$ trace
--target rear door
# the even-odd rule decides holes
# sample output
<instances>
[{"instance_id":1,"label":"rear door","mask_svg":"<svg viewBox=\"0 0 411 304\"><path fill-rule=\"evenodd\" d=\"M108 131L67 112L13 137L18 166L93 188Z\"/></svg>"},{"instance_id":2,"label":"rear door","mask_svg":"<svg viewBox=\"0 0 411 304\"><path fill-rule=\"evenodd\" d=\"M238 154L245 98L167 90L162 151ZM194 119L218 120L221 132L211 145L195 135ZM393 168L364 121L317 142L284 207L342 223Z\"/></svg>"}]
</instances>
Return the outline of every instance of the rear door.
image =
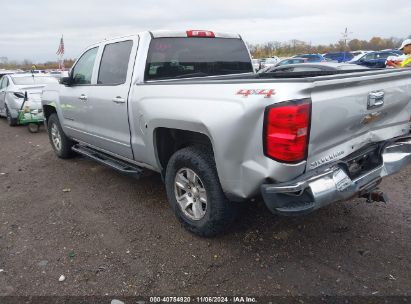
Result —
<instances>
[{"instance_id":1,"label":"rear door","mask_svg":"<svg viewBox=\"0 0 411 304\"><path fill-rule=\"evenodd\" d=\"M126 158L133 159L133 156L130 139L130 130L128 116L128 97L132 79L133 70L138 44L138 39L125 39L121 40L113 41L102 46L102 52L100 58L97 80L97 84L90 88L88 98L92 108L88 125L92 138L90 143L99 148L116 154Z\"/></svg>"},{"instance_id":2,"label":"rear door","mask_svg":"<svg viewBox=\"0 0 411 304\"><path fill-rule=\"evenodd\" d=\"M383 71L377 74L356 76L354 74L347 76L340 76L314 82L311 95L312 103L312 118L308 159L308 169L313 169L321 165L346 156L368 145L403 135L408 133L410 129L411 77L411 70L409 71Z\"/></svg>"}]
</instances>

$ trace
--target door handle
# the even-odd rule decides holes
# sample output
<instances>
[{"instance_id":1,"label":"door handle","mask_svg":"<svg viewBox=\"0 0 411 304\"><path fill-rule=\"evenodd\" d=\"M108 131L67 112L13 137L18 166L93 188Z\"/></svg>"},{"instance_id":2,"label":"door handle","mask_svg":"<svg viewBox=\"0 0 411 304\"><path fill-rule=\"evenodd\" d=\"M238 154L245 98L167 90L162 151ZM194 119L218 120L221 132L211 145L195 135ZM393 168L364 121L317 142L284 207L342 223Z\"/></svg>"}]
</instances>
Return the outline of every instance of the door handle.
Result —
<instances>
[{"instance_id":1,"label":"door handle","mask_svg":"<svg viewBox=\"0 0 411 304\"><path fill-rule=\"evenodd\" d=\"M79 97L79 100L83 101L87 101L87 96L85 94L81 94Z\"/></svg>"},{"instance_id":2,"label":"door handle","mask_svg":"<svg viewBox=\"0 0 411 304\"><path fill-rule=\"evenodd\" d=\"M116 97L112 99L113 102L118 104L125 103L125 99L119 96Z\"/></svg>"},{"instance_id":3,"label":"door handle","mask_svg":"<svg viewBox=\"0 0 411 304\"><path fill-rule=\"evenodd\" d=\"M370 92L368 96L368 100L367 109L371 109L383 106L384 104L385 91L381 90L379 91Z\"/></svg>"}]
</instances>

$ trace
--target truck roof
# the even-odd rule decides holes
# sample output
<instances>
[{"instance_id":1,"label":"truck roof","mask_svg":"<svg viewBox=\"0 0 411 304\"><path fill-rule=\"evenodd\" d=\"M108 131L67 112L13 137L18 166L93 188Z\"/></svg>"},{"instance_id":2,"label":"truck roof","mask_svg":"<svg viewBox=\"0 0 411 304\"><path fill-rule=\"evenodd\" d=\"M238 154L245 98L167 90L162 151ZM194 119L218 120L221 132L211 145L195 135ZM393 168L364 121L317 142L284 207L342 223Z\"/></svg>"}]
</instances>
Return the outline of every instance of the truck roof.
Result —
<instances>
[{"instance_id":1,"label":"truck roof","mask_svg":"<svg viewBox=\"0 0 411 304\"><path fill-rule=\"evenodd\" d=\"M241 36L239 34L229 33L216 32L205 30L156 30L152 31L145 31L134 34L119 36L114 37L105 39L101 41L94 43L88 46L89 47L105 42L106 43L110 41L124 38L141 36L145 34L151 35L154 38L170 38L195 37L218 38L237 39L241 39Z\"/></svg>"},{"instance_id":2,"label":"truck roof","mask_svg":"<svg viewBox=\"0 0 411 304\"><path fill-rule=\"evenodd\" d=\"M219 38L224 38L239 39L242 37L238 34L228 33L215 32L207 30L193 30L189 29L191 30L162 30L150 31L151 35L155 38L182 37L198 37Z\"/></svg>"}]
</instances>

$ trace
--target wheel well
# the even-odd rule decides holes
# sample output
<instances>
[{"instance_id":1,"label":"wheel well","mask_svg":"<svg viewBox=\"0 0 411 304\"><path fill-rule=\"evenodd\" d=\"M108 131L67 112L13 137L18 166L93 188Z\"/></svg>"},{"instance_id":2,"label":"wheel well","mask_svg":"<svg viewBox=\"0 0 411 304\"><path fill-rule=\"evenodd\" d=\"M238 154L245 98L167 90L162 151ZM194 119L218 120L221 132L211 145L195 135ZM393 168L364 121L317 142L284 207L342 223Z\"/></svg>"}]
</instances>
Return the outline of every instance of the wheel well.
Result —
<instances>
[{"instance_id":1,"label":"wheel well","mask_svg":"<svg viewBox=\"0 0 411 304\"><path fill-rule=\"evenodd\" d=\"M210 138L206 135L202 133L195 132L184 130L165 128L157 128L154 134L154 138L156 154L161 167L162 174L165 174L165 169L169 160L174 153L179 150L186 147L194 145L201 145L206 147L213 151L211 142Z\"/></svg>"},{"instance_id":2,"label":"wheel well","mask_svg":"<svg viewBox=\"0 0 411 304\"><path fill-rule=\"evenodd\" d=\"M47 121L51 114L56 113L56 108L50 105L45 105L43 106L44 116L46 120Z\"/></svg>"}]
</instances>

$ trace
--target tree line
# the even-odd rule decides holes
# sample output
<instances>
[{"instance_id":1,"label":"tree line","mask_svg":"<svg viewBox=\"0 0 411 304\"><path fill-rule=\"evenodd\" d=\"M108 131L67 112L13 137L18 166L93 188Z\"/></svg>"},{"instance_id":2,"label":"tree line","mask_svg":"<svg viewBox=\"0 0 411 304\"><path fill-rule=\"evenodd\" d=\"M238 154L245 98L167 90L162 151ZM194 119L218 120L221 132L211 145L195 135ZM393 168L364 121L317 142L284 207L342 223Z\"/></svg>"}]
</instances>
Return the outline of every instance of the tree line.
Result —
<instances>
[{"instance_id":1,"label":"tree line","mask_svg":"<svg viewBox=\"0 0 411 304\"><path fill-rule=\"evenodd\" d=\"M285 57L305 53L319 53L321 54L329 52L355 51L362 50L369 50L373 51L398 48L402 44L403 39L393 37L389 38L374 37L369 40L354 39L347 41L341 40L334 44L322 45L324 44L316 45L300 40L293 40L286 42L277 42L279 41L268 42L261 44L248 44L251 53L254 58L265 58L273 56ZM411 35L407 37L411 39Z\"/></svg>"},{"instance_id":2,"label":"tree line","mask_svg":"<svg viewBox=\"0 0 411 304\"><path fill-rule=\"evenodd\" d=\"M57 61L49 61L42 63L36 63L30 60L26 59L22 61L10 60L9 61L7 57L0 57L0 69L14 70L18 69L25 70L25 71L30 70L35 66L36 69L43 70L55 70L59 69L59 62ZM64 65L65 69L70 69L74 63L76 59L64 59Z\"/></svg>"}]
</instances>

